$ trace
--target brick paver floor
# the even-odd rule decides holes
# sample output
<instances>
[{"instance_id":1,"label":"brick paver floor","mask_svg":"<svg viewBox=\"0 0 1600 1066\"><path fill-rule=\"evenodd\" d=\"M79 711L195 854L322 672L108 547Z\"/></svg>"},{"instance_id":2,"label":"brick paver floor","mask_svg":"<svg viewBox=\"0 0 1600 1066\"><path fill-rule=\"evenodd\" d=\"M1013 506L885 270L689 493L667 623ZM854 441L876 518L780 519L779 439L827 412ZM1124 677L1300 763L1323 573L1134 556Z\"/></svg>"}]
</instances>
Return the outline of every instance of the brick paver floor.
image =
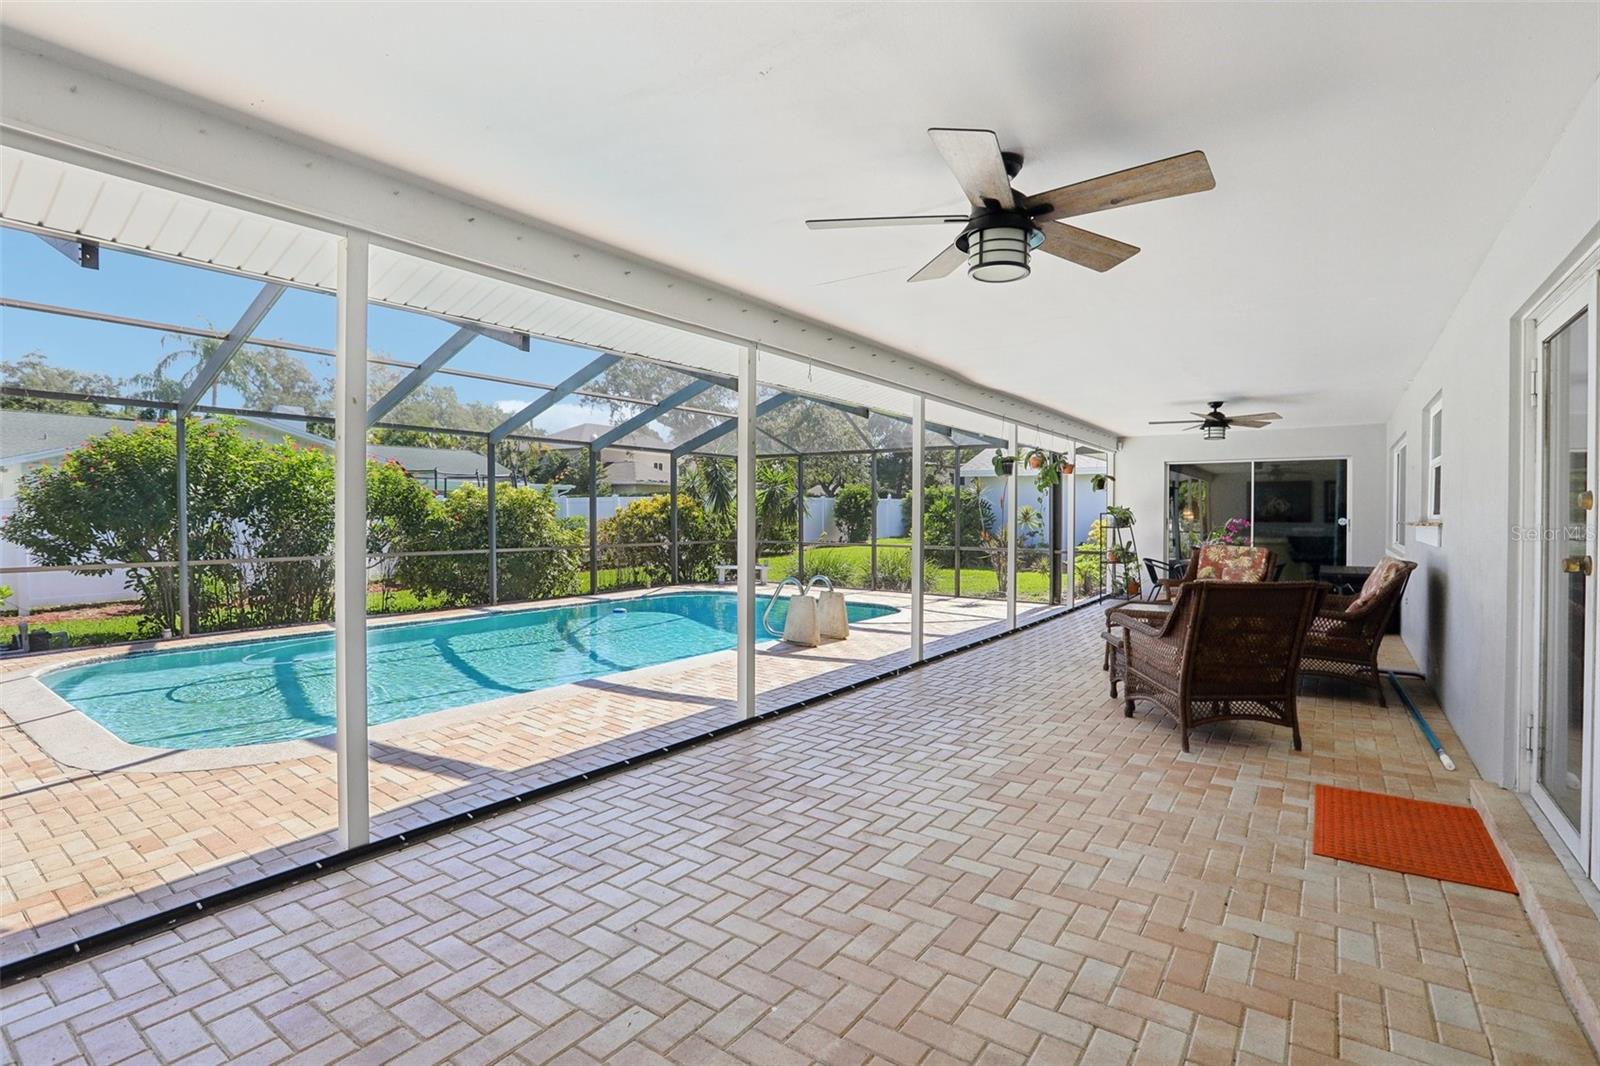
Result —
<instances>
[{"instance_id":1,"label":"brick paver floor","mask_svg":"<svg viewBox=\"0 0 1600 1066\"><path fill-rule=\"evenodd\" d=\"M262 765L186 772L127 770L91 773L56 763L4 715L4 688L0 688L0 957L8 961L335 851L337 800L332 751ZM734 656L729 653L693 663L594 678L559 694L539 693L503 700L491 716L468 712L391 739L374 738L369 750L374 836L392 833L654 749L735 719ZM844 678L871 673L909 654L909 622L904 613L856 625L850 640L803 650L777 646L760 654L758 677L761 709L824 691ZM928 597L928 639L958 641L994 630L1005 609L995 601ZM0 672L38 668L40 659L0 662ZM905 595L855 592L850 594L898 605ZM62 654L63 661L104 652Z\"/></svg>"},{"instance_id":2,"label":"brick paver floor","mask_svg":"<svg viewBox=\"0 0 1600 1066\"><path fill-rule=\"evenodd\" d=\"M1463 804L1475 770L1425 691L1412 689L1461 769L1444 772L1404 713L1328 685L1303 698L1305 752L1292 752L1287 731L1250 723L1201 729L1185 756L1171 724L1152 711L1127 719L1107 696L1094 611L1067 617L540 803L186 924L6 990L6 1042L19 1062L487 1062L784 1064L1436 1062L1593 1063L1515 896L1320 859L1310 851L1313 786L1319 782Z\"/></svg>"}]
</instances>

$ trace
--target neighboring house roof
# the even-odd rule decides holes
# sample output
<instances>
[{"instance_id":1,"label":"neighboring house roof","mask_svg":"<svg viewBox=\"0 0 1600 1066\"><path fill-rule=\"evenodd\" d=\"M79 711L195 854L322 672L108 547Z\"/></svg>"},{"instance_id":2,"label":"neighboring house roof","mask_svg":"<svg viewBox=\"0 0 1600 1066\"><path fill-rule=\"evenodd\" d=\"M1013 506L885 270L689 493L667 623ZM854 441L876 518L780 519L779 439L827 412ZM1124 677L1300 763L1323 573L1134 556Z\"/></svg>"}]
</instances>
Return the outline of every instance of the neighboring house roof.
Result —
<instances>
[{"instance_id":1,"label":"neighboring house roof","mask_svg":"<svg viewBox=\"0 0 1600 1066\"><path fill-rule=\"evenodd\" d=\"M6 410L0 413L0 465L49 459L83 445L89 439L114 430L131 430L141 424L132 420L48 412ZM379 462L395 461L411 472L432 472L459 477L484 476L488 467L485 453L465 450L370 444L367 455ZM332 448L332 440L306 432L303 423L284 418L233 416L270 433L280 433L299 442L325 449ZM496 476L510 476L508 468L495 463Z\"/></svg>"},{"instance_id":2,"label":"neighboring house roof","mask_svg":"<svg viewBox=\"0 0 1600 1066\"><path fill-rule=\"evenodd\" d=\"M130 420L107 417L7 409L0 412L0 464L33 461L64 453L83 444L90 438L102 435L114 429L129 430L138 424Z\"/></svg>"},{"instance_id":3,"label":"neighboring house roof","mask_svg":"<svg viewBox=\"0 0 1600 1066\"><path fill-rule=\"evenodd\" d=\"M584 422L547 435L547 439L591 442L615 427L602 423ZM614 443L611 447L625 447L666 449L666 442L648 427L633 431Z\"/></svg>"}]
</instances>

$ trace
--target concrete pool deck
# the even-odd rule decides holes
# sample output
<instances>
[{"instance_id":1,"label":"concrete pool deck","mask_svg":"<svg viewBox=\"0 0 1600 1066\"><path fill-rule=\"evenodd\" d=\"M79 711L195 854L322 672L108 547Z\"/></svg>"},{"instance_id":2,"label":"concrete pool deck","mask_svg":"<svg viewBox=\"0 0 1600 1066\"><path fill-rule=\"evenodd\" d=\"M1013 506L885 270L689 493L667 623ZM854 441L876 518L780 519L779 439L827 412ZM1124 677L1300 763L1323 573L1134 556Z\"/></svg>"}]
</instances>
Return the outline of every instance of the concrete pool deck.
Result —
<instances>
[{"instance_id":1,"label":"concrete pool deck","mask_svg":"<svg viewBox=\"0 0 1600 1066\"><path fill-rule=\"evenodd\" d=\"M114 649L86 649L0 660L0 772L8 784L0 808L0 959L10 960L335 852L337 798L331 738L179 752L128 745L65 703L36 679L44 670L132 654L142 650L328 632L318 625L245 634L233 633ZM734 720L734 652L723 651L375 726L369 731L373 836L384 836L652 750ZM854 624L850 639L813 649L773 645L759 653L757 679L762 710L818 694L909 659L909 596L901 592L848 592L848 596L897 607L897 613ZM1001 601L928 596L926 631L930 651L1001 630L1005 608ZM576 598L555 603L634 598L636 592ZM429 613L428 620L479 615L481 611ZM409 616L374 620L375 627L417 620ZM551 606L550 602L492 609L506 611Z\"/></svg>"}]
</instances>

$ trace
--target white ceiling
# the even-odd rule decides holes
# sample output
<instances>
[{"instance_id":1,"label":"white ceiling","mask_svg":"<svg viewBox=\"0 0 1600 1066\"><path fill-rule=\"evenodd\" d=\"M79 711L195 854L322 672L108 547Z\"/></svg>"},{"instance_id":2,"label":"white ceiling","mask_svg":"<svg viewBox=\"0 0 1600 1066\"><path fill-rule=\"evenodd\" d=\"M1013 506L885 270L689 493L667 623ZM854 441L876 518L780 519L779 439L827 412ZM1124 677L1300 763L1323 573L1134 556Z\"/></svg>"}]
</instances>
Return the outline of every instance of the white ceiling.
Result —
<instances>
[{"instance_id":1,"label":"white ceiling","mask_svg":"<svg viewBox=\"0 0 1600 1066\"><path fill-rule=\"evenodd\" d=\"M902 348L963 374L1131 435L1213 398L1280 411L1292 426L1381 422L1600 69L1600 5L604 5L206 5L6 4L3 25L250 115ZM1028 281L988 287L962 277L910 286L903 279L939 250L943 231L929 228L810 232L806 216L941 212L964 200L923 131L930 125L991 127L1029 159L1016 185L1029 192L1201 147L1219 183L1213 192L1084 217L1084 226L1141 246L1143 253L1105 275L1040 256Z\"/></svg>"}]
</instances>

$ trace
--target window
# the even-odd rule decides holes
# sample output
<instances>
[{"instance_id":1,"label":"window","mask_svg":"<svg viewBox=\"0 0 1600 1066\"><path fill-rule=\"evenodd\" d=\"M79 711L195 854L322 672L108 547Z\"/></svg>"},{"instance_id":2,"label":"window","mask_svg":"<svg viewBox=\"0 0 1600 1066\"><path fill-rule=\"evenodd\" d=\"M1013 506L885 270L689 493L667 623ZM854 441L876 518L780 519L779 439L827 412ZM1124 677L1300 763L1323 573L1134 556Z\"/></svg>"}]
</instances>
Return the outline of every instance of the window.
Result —
<instances>
[{"instance_id":1,"label":"window","mask_svg":"<svg viewBox=\"0 0 1600 1066\"><path fill-rule=\"evenodd\" d=\"M1406 477L1407 451L1405 438L1403 436L1391 447L1391 485L1390 508L1391 544L1402 548L1406 543L1407 524L1406 519L1406 494L1407 488Z\"/></svg>"},{"instance_id":2,"label":"window","mask_svg":"<svg viewBox=\"0 0 1600 1066\"><path fill-rule=\"evenodd\" d=\"M1426 501L1427 517L1436 520L1442 518L1442 397L1437 397L1428 405L1426 419L1428 465L1426 479Z\"/></svg>"}]
</instances>

